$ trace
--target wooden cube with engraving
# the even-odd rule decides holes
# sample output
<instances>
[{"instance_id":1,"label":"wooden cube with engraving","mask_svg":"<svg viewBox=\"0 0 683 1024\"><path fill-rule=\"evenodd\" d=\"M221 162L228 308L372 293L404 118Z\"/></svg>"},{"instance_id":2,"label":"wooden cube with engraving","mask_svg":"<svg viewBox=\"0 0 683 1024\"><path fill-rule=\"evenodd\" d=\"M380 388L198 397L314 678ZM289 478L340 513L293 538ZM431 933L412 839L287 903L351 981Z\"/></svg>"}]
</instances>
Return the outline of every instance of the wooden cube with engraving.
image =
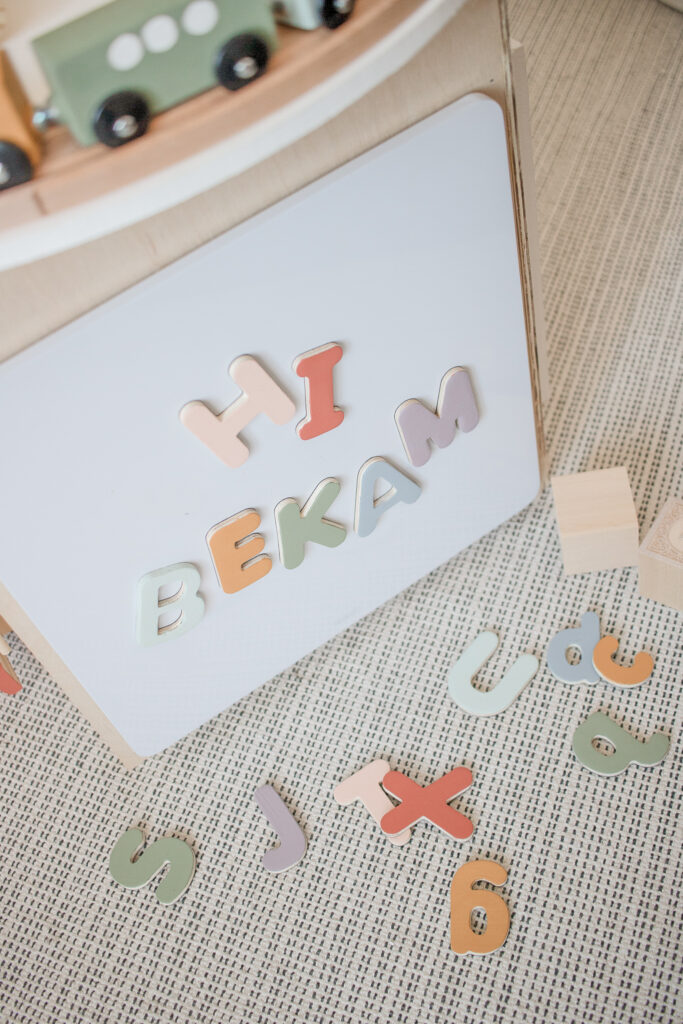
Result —
<instances>
[{"instance_id":1,"label":"wooden cube with engraving","mask_svg":"<svg viewBox=\"0 0 683 1024\"><path fill-rule=\"evenodd\" d=\"M683 499L674 497L668 500L657 517L640 548L639 555L639 588L642 595L683 612Z\"/></svg>"}]
</instances>

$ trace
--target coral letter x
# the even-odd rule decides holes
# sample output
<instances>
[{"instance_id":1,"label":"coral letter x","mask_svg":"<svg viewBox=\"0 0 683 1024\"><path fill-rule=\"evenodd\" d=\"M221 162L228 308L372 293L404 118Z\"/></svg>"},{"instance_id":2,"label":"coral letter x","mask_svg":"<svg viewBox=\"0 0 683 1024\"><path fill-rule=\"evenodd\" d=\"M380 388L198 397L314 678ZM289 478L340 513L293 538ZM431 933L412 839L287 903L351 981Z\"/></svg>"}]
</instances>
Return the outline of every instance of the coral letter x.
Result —
<instances>
[{"instance_id":1,"label":"coral letter x","mask_svg":"<svg viewBox=\"0 0 683 1024\"><path fill-rule=\"evenodd\" d=\"M387 812L380 821L382 831L391 836L398 834L425 817L455 839L466 840L472 835L473 826L470 820L450 806L448 802L472 784L472 773L468 768L460 766L454 769L440 779L424 788L397 771L391 771L382 779L382 785L387 792L402 801L400 805Z\"/></svg>"}]
</instances>

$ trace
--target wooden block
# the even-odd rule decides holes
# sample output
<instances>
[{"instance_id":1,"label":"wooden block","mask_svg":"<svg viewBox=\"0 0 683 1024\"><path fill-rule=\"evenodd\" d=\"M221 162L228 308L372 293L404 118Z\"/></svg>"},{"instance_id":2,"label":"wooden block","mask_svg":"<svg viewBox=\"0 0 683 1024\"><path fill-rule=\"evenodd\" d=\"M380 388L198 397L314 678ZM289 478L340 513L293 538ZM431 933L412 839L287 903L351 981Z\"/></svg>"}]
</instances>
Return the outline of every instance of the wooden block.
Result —
<instances>
[{"instance_id":1,"label":"wooden block","mask_svg":"<svg viewBox=\"0 0 683 1024\"><path fill-rule=\"evenodd\" d=\"M638 559L638 520L625 467L615 468L551 477L552 486L565 572L571 574L637 565Z\"/></svg>"},{"instance_id":2,"label":"wooden block","mask_svg":"<svg viewBox=\"0 0 683 1024\"><path fill-rule=\"evenodd\" d=\"M642 595L667 605L679 611L683 611L683 498L670 498L662 509L640 547L638 562L639 568L639 588Z\"/></svg>"}]
</instances>

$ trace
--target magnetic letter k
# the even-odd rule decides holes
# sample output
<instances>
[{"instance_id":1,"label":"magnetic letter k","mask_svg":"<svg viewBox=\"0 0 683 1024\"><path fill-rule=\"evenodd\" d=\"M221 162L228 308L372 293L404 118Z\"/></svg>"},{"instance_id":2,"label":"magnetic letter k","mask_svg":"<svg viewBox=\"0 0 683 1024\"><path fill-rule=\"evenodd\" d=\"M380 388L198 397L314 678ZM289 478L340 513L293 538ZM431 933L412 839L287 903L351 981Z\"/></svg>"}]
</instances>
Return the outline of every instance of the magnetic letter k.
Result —
<instances>
[{"instance_id":1,"label":"magnetic letter k","mask_svg":"<svg viewBox=\"0 0 683 1024\"><path fill-rule=\"evenodd\" d=\"M429 820L455 839L466 840L473 834L473 826L470 820L450 806L448 802L472 784L472 772L461 765L433 783L423 787L408 778L398 771L391 771L382 780L383 787L390 794L401 800L401 804L385 814L380 821L380 828L388 835L395 835L413 825L422 818Z\"/></svg>"}]
</instances>

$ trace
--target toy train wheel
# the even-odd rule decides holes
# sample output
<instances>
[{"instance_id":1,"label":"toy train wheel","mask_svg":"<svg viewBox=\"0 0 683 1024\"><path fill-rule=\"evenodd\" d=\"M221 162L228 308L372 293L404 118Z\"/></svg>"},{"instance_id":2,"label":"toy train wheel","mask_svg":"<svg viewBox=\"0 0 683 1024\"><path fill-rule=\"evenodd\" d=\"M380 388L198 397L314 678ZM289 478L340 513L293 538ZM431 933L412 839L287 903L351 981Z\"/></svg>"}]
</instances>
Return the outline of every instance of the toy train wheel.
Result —
<instances>
[{"instance_id":1,"label":"toy train wheel","mask_svg":"<svg viewBox=\"0 0 683 1024\"><path fill-rule=\"evenodd\" d=\"M0 139L0 191L27 182L32 178L33 170L29 157L20 147L13 143Z\"/></svg>"},{"instance_id":2,"label":"toy train wheel","mask_svg":"<svg viewBox=\"0 0 683 1024\"><path fill-rule=\"evenodd\" d=\"M121 146L144 134L148 128L150 117L149 107L144 97L134 91L123 91L111 95L102 102L93 119L93 130L99 141L112 148Z\"/></svg>"},{"instance_id":3,"label":"toy train wheel","mask_svg":"<svg viewBox=\"0 0 683 1024\"><path fill-rule=\"evenodd\" d=\"M330 29L336 29L348 20L353 12L355 4L355 0L323 0L321 7L321 17L324 24Z\"/></svg>"},{"instance_id":4,"label":"toy train wheel","mask_svg":"<svg viewBox=\"0 0 683 1024\"><path fill-rule=\"evenodd\" d=\"M231 38L218 52L215 64L215 71L218 82L228 89L234 91L241 88L261 75L265 71L268 61L268 47L264 40L255 34L245 33Z\"/></svg>"}]
</instances>

